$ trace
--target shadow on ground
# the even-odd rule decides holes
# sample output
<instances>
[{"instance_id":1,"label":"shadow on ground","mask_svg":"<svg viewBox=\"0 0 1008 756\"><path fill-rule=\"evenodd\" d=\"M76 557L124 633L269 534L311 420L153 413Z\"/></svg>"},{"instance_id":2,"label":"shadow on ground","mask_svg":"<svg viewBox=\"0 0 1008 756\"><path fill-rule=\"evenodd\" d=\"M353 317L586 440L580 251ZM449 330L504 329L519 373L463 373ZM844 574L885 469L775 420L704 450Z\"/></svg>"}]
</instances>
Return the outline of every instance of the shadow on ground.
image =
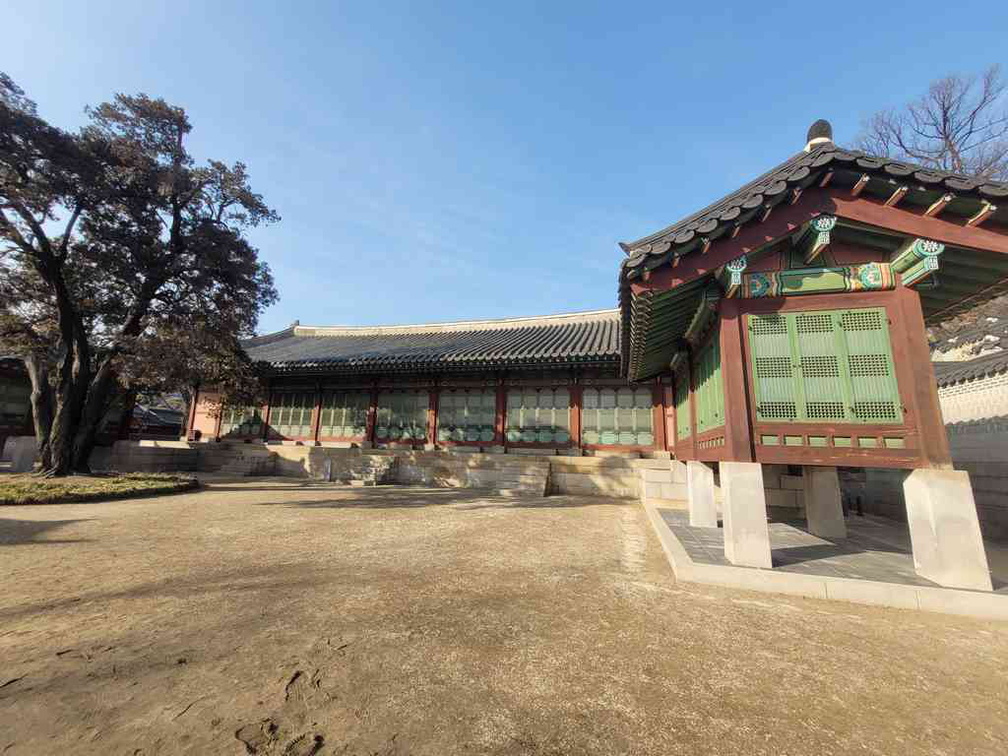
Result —
<instances>
[{"instance_id":1,"label":"shadow on ground","mask_svg":"<svg viewBox=\"0 0 1008 756\"><path fill-rule=\"evenodd\" d=\"M79 519L40 521L0 518L0 546L11 545L36 544L61 544L82 542L88 539L39 539L40 535L59 527L83 521Z\"/></svg>"},{"instance_id":2,"label":"shadow on ground","mask_svg":"<svg viewBox=\"0 0 1008 756\"><path fill-rule=\"evenodd\" d=\"M257 506L279 506L291 508L324 509L410 509L433 506L455 506L459 510L507 509L526 508L577 508L625 503L618 500L601 497L571 496L563 495L544 497L537 497L533 495L514 497L503 496L488 490L448 488L433 489L392 486L377 488L350 488L333 491L334 497L322 499L288 500L257 502Z\"/></svg>"}]
</instances>

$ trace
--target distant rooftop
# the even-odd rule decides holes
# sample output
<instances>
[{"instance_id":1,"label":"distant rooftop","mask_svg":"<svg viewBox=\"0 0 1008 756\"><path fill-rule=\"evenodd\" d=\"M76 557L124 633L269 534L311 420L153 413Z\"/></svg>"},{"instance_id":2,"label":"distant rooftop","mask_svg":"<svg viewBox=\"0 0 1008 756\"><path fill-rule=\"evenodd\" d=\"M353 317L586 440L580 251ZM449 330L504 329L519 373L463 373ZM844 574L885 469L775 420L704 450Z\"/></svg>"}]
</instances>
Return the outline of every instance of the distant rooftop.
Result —
<instances>
[{"instance_id":1,"label":"distant rooftop","mask_svg":"<svg viewBox=\"0 0 1008 756\"><path fill-rule=\"evenodd\" d=\"M282 331L248 340L243 343L250 357L279 371L352 371L359 372L473 369L601 364L617 364L619 357L619 312L612 309L529 317L416 324L371 326L303 326L297 323Z\"/></svg>"}]
</instances>

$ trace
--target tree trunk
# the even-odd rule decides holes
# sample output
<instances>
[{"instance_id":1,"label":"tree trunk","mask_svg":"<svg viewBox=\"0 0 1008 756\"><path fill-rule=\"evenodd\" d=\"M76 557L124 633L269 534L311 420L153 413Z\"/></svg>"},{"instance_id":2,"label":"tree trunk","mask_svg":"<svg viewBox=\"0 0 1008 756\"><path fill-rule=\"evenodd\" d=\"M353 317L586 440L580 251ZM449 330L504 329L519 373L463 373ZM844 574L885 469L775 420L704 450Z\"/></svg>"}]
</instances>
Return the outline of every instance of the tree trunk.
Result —
<instances>
[{"instance_id":1,"label":"tree trunk","mask_svg":"<svg viewBox=\"0 0 1008 756\"><path fill-rule=\"evenodd\" d=\"M30 397L34 430L39 454L41 470L48 470L51 466L51 458L50 437L53 420L53 397L52 388L49 382L48 364L44 358L34 354L25 357L24 361L30 380L32 389Z\"/></svg>"},{"instance_id":2,"label":"tree trunk","mask_svg":"<svg viewBox=\"0 0 1008 756\"><path fill-rule=\"evenodd\" d=\"M74 442L72 466L75 472L90 473L90 457L94 449L97 433L109 407L109 400L115 383L111 360L106 359L99 367L90 385Z\"/></svg>"},{"instance_id":3,"label":"tree trunk","mask_svg":"<svg viewBox=\"0 0 1008 756\"><path fill-rule=\"evenodd\" d=\"M67 344L67 350L61 362L56 391L56 408L50 436L51 461L49 467L44 470L47 476L64 476L73 472L75 438L87 395L90 373L87 355L81 353L77 343Z\"/></svg>"}]
</instances>

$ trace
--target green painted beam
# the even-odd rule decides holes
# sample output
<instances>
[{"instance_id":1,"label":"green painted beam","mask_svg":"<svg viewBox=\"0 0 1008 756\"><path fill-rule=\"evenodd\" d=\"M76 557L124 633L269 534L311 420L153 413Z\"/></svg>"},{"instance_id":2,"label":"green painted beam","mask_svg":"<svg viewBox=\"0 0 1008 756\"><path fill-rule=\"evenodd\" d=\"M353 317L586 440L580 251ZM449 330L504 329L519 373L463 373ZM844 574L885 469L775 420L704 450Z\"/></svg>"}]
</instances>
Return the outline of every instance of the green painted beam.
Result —
<instances>
[{"instance_id":1,"label":"green painted beam","mask_svg":"<svg viewBox=\"0 0 1008 756\"><path fill-rule=\"evenodd\" d=\"M921 238L907 239L896 251L891 258L891 264L894 272L903 273L919 262L932 258L934 267L927 270L937 270L937 259L945 249L945 245L933 240Z\"/></svg>"}]
</instances>

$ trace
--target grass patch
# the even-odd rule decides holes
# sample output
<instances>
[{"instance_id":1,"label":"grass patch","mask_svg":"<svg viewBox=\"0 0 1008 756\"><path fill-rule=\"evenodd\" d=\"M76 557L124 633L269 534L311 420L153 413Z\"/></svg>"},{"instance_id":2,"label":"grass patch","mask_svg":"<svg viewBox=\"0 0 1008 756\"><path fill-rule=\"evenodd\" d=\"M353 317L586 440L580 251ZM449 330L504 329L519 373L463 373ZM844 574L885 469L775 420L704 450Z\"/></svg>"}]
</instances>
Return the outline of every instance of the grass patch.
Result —
<instances>
[{"instance_id":1,"label":"grass patch","mask_svg":"<svg viewBox=\"0 0 1008 756\"><path fill-rule=\"evenodd\" d=\"M104 475L78 475L61 478L44 479L24 474L0 475L0 505L47 504L97 501L174 493L199 487L196 478L174 475L147 473L106 474Z\"/></svg>"}]
</instances>

